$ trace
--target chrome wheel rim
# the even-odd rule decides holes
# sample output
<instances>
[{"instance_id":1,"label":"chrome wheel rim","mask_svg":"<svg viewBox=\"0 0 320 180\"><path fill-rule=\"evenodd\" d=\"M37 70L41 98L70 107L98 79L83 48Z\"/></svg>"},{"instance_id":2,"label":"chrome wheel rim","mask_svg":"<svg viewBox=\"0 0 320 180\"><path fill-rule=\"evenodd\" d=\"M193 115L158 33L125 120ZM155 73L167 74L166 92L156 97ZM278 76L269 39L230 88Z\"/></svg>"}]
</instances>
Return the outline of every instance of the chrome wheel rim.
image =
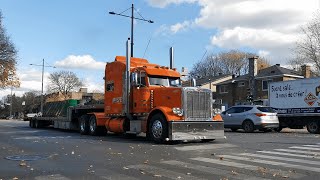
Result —
<instances>
[{"instance_id":1,"label":"chrome wheel rim","mask_svg":"<svg viewBox=\"0 0 320 180\"><path fill-rule=\"evenodd\" d=\"M158 120L157 120L153 123L152 127L152 131L153 137L157 138L161 138L163 130L162 123Z\"/></svg>"},{"instance_id":2,"label":"chrome wheel rim","mask_svg":"<svg viewBox=\"0 0 320 180\"><path fill-rule=\"evenodd\" d=\"M85 129L85 128L84 125L85 127L84 123L85 125L84 120L81 120L80 127L81 131L84 131Z\"/></svg>"},{"instance_id":3,"label":"chrome wheel rim","mask_svg":"<svg viewBox=\"0 0 320 180\"><path fill-rule=\"evenodd\" d=\"M90 131L93 132L95 131L96 126L95 119L91 119L90 122Z\"/></svg>"}]
</instances>

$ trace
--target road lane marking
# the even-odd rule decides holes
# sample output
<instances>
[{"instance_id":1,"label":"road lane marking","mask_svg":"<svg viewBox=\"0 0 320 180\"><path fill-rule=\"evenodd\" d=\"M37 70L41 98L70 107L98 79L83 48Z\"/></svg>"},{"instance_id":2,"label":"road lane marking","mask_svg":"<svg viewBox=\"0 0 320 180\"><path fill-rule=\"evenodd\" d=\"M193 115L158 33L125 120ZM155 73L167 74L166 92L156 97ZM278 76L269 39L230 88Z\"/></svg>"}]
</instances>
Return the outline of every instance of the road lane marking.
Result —
<instances>
[{"instance_id":1,"label":"road lane marking","mask_svg":"<svg viewBox=\"0 0 320 180\"><path fill-rule=\"evenodd\" d=\"M259 180L267 180L264 178L260 177L250 176L243 174L240 173L234 174L233 175L231 171L226 171L226 170L209 167L205 166L188 163L174 160L169 160L171 161L164 161L160 163L177 166L184 168L190 169L207 173L222 176L226 176L231 178L232 179L241 179L254 180L252 179Z\"/></svg>"},{"instance_id":2,"label":"road lane marking","mask_svg":"<svg viewBox=\"0 0 320 180\"><path fill-rule=\"evenodd\" d=\"M257 159L245 157L234 156L230 155L223 155L222 157L231 159L236 160L246 161L253 162L257 163L270 165L279 166L290 168L293 168L303 170L316 172L320 172L320 168L307 166L291 164L286 163L282 162L272 161L260 159ZM277 157L273 157L274 160Z\"/></svg>"},{"instance_id":3,"label":"road lane marking","mask_svg":"<svg viewBox=\"0 0 320 180\"><path fill-rule=\"evenodd\" d=\"M175 149L182 151L192 151L205 150L209 150L225 148L238 147L238 146L231 144L216 144L212 143L214 144L198 145L192 145L179 147L175 147Z\"/></svg>"},{"instance_id":4,"label":"road lane marking","mask_svg":"<svg viewBox=\"0 0 320 180\"><path fill-rule=\"evenodd\" d=\"M316 159L320 159L320 157L313 156L309 155L305 155L297 154L286 153L271 151L256 151L260 153L273 154L281 155L290 156L298 157L309 158Z\"/></svg>"},{"instance_id":5,"label":"road lane marking","mask_svg":"<svg viewBox=\"0 0 320 180\"><path fill-rule=\"evenodd\" d=\"M297 149L304 149L309 150L320 151L320 148L306 147L293 146L288 148Z\"/></svg>"},{"instance_id":6,"label":"road lane marking","mask_svg":"<svg viewBox=\"0 0 320 180\"><path fill-rule=\"evenodd\" d=\"M277 174L282 177L288 177L296 179L298 179L306 176L304 174L296 173L292 173L275 169L267 168L266 170L264 167L246 164L237 162L229 161L214 159L199 157L196 158L190 158L193 160L209 163L215 164L232 167L237 168L244 169L252 171L257 171L263 173L264 170L266 172L264 173L273 174ZM267 164L266 162L265 164Z\"/></svg>"},{"instance_id":7,"label":"road lane marking","mask_svg":"<svg viewBox=\"0 0 320 180\"><path fill-rule=\"evenodd\" d=\"M153 175L155 177L163 177L171 179L180 179L205 180L191 175L188 175L177 172L173 172L175 171L168 170L153 166L144 164L140 164L136 165L131 165L127 167L133 169L135 169L144 172L144 173Z\"/></svg>"},{"instance_id":8,"label":"road lane marking","mask_svg":"<svg viewBox=\"0 0 320 180\"><path fill-rule=\"evenodd\" d=\"M285 149L273 149L276 151L290 152L295 153L305 154L316 155L320 155L320 154L316 152L304 151L297 150Z\"/></svg>"},{"instance_id":9,"label":"road lane marking","mask_svg":"<svg viewBox=\"0 0 320 180\"><path fill-rule=\"evenodd\" d=\"M246 156L255 157L268 159L277 160L281 160L283 161L294 162L307 164L314 165L320 165L320 161L315 161L300 159L288 158L276 156L272 156L257 154L243 153L239 155Z\"/></svg>"},{"instance_id":10,"label":"road lane marking","mask_svg":"<svg viewBox=\"0 0 320 180\"><path fill-rule=\"evenodd\" d=\"M320 145L304 145L302 146L309 147L315 147L320 148Z\"/></svg>"}]
</instances>

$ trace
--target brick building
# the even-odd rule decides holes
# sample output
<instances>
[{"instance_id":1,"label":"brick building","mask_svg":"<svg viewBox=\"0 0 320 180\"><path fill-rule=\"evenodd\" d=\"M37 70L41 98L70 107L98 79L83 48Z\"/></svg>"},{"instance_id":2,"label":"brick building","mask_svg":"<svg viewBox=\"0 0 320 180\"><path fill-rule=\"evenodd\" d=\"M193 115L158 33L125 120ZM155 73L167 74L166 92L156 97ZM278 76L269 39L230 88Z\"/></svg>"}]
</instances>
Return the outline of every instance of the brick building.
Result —
<instances>
[{"instance_id":1,"label":"brick building","mask_svg":"<svg viewBox=\"0 0 320 180\"><path fill-rule=\"evenodd\" d=\"M312 76L310 66L304 65L301 68L301 72L296 71L285 68L280 66L280 63L261 70L257 72L257 57L252 57L254 58L249 58L249 73L245 75L236 77L237 76L233 76L232 79L217 84L217 91L216 98L221 100L221 105L227 108L234 105L247 104L253 101L260 104L267 105L268 103L268 83L271 82L284 81L300 79L304 78L308 78Z\"/></svg>"}]
</instances>

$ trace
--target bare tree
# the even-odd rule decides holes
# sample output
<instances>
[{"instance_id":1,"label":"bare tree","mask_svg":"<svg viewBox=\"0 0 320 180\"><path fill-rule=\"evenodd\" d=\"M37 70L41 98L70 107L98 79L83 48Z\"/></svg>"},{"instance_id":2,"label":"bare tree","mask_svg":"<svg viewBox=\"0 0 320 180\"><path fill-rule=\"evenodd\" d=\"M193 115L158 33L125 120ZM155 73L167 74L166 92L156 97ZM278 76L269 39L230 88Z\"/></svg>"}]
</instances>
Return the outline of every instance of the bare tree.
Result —
<instances>
[{"instance_id":1,"label":"bare tree","mask_svg":"<svg viewBox=\"0 0 320 180\"><path fill-rule=\"evenodd\" d=\"M48 92L52 93L56 92L61 93L64 97L66 100L68 96L68 93L74 90L79 88L84 85L83 84L81 80L77 77L75 73L68 71L62 71L58 72L51 73L49 77Z\"/></svg>"},{"instance_id":2,"label":"bare tree","mask_svg":"<svg viewBox=\"0 0 320 180\"><path fill-rule=\"evenodd\" d=\"M193 77L202 77L200 78L216 76L220 74L233 74L242 75L248 73L248 57L251 57L255 55L251 53L242 52L237 50L232 50L228 52L220 52L222 53L208 55L203 61L199 61L195 64L194 64L192 69L189 74ZM258 69L262 69L270 66L267 60L263 58L259 58L258 61Z\"/></svg>"},{"instance_id":3,"label":"bare tree","mask_svg":"<svg viewBox=\"0 0 320 180\"><path fill-rule=\"evenodd\" d=\"M0 88L5 88L10 86L13 87L19 87L20 83L18 78L16 74L16 67L17 52L14 45L11 41L10 37L6 34L6 31L3 25L3 23L2 19L3 19L1 11L0 12Z\"/></svg>"},{"instance_id":4,"label":"bare tree","mask_svg":"<svg viewBox=\"0 0 320 180\"><path fill-rule=\"evenodd\" d=\"M306 25L301 28L302 33L302 37L296 42L296 46L293 50L294 55L294 59L293 59L288 62L292 65L291 66L299 69L300 66L307 63L311 64L315 67L317 72L319 72L320 68L320 12L318 12L314 17L314 19L312 20Z\"/></svg>"}]
</instances>

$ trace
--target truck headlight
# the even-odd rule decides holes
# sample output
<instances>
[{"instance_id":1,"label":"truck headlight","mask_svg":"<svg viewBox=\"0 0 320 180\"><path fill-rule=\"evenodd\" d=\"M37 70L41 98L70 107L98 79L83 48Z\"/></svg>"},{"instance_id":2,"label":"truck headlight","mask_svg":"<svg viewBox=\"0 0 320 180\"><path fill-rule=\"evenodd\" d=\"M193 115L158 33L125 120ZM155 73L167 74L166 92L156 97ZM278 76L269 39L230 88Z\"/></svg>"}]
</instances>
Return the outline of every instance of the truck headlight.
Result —
<instances>
[{"instance_id":1,"label":"truck headlight","mask_svg":"<svg viewBox=\"0 0 320 180\"><path fill-rule=\"evenodd\" d=\"M172 108L173 113L179 116L183 116L183 110L180 108L174 107L176 108Z\"/></svg>"}]
</instances>

